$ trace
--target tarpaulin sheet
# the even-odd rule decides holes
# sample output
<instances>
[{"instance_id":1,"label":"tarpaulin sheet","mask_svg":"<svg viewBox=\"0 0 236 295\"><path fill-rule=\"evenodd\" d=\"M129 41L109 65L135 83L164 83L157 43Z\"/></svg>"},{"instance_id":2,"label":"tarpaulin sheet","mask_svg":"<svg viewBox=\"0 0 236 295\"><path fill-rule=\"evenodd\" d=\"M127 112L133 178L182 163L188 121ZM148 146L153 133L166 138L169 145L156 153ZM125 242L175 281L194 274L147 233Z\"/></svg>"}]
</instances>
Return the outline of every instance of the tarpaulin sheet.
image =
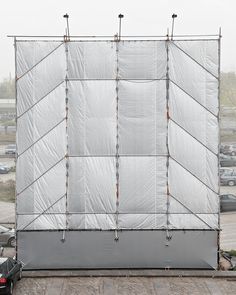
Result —
<instances>
[{"instance_id":1,"label":"tarpaulin sheet","mask_svg":"<svg viewBox=\"0 0 236 295\"><path fill-rule=\"evenodd\" d=\"M219 76L218 40L174 41L170 40L156 41L135 41L89 41L57 42L29 41L16 43L17 103L17 230L55 230L59 229L80 230L108 230L133 229L137 230L160 229L218 229L219 202L218 197L218 113L219 109L218 94Z\"/></svg>"}]
</instances>

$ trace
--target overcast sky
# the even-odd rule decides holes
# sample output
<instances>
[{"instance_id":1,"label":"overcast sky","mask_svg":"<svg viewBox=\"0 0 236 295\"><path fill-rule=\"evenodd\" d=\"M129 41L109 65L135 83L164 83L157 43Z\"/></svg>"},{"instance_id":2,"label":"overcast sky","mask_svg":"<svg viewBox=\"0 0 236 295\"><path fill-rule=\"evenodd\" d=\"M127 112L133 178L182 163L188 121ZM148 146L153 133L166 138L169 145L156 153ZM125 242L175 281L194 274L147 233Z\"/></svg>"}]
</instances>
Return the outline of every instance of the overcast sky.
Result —
<instances>
[{"instance_id":1,"label":"overcast sky","mask_svg":"<svg viewBox=\"0 0 236 295\"><path fill-rule=\"evenodd\" d=\"M144 1L138 0L50 0L1 0L0 32L1 44L0 67L0 80L4 77L8 77L10 72L14 76L14 57L13 40L6 37L7 34L35 35L63 35L65 31L65 21L61 15L68 13L70 16L70 31L71 35L113 35L117 32L118 22L117 14L121 13L125 15L122 33L125 35L166 35L167 27L171 27L171 14L175 12L178 16L175 27L175 34L218 34L220 26L222 29L222 36L221 67L222 71L236 71L236 60L235 56L236 50L235 16L236 0L148 0Z\"/></svg>"}]
</instances>

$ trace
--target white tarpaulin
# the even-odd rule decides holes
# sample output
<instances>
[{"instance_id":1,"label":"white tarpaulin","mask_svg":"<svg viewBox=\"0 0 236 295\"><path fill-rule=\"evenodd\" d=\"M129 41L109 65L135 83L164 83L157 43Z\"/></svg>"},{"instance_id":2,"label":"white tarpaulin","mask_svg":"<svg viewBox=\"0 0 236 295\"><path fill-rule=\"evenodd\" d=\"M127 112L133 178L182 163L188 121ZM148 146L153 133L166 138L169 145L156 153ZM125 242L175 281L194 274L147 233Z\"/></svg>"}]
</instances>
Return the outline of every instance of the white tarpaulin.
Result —
<instances>
[{"instance_id":1,"label":"white tarpaulin","mask_svg":"<svg viewBox=\"0 0 236 295\"><path fill-rule=\"evenodd\" d=\"M197 40L130 41L75 41L71 42L41 41L16 41L17 106L17 176L16 180L17 208L17 231L48 230L151 230L219 230L218 172L218 118L219 108L218 95L219 75L218 40Z\"/></svg>"},{"instance_id":2,"label":"white tarpaulin","mask_svg":"<svg viewBox=\"0 0 236 295\"><path fill-rule=\"evenodd\" d=\"M18 150L17 169L17 209L18 229L104 229L194 229L218 228L218 118L218 44L216 40L194 41L154 41L90 42L17 42L17 146Z\"/></svg>"}]
</instances>

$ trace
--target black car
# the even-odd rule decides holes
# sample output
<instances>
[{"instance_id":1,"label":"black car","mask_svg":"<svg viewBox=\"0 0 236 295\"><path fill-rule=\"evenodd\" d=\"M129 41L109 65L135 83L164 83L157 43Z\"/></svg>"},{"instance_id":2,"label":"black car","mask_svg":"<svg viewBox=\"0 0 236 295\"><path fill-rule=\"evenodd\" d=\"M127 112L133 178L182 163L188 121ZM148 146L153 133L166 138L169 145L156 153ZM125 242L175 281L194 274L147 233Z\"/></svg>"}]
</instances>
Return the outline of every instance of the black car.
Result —
<instances>
[{"instance_id":1,"label":"black car","mask_svg":"<svg viewBox=\"0 0 236 295\"><path fill-rule=\"evenodd\" d=\"M20 280L22 275L22 264L12 258L10 258L0 257L0 294L3 294L12 295L14 286L16 284L17 280Z\"/></svg>"},{"instance_id":2,"label":"black car","mask_svg":"<svg viewBox=\"0 0 236 295\"><path fill-rule=\"evenodd\" d=\"M236 196L232 194L223 194L225 195L220 195L220 206L221 212L230 211L236 211Z\"/></svg>"},{"instance_id":3,"label":"black car","mask_svg":"<svg viewBox=\"0 0 236 295\"><path fill-rule=\"evenodd\" d=\"M8 145L5 150L5 154L9 154L14 155L16 154L16 145L14 144L10 144L12 145Z\"/></svg>"}]
</instances>

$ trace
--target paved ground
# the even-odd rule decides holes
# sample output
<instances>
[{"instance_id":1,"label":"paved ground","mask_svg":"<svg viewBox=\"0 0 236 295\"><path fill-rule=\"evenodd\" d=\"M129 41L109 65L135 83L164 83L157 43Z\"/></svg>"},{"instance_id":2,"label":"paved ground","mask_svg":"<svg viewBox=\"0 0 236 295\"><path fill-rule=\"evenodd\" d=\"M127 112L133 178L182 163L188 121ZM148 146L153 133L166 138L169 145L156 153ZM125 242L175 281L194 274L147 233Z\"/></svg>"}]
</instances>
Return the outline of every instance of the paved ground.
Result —
<instances>
[{"instance_id":1,"label":"paved ground","mask_svg":"<svg viewBox=\"0 0 236 295\"><path fill-rule=\"evenodd\" d=\"M222 230L221 235L221 248L225 250L227 250L236 249L236 212L232 213L222 213L221 216L221 226Z\"/></svg>"},{"instance_id":2,"label":"paved ground","mask_svg":"<svg viewBox=\"0 0 236 295\"><path fill-rule=\"evenodd\" d=\"M5 155L5 149L7 145L0 145L0 155Z\"/></svg>"},{"instance_id":3,"label":"paved ground","mask_svg":"<svg viewBox=\"0 0 236 295\"><path fill-rule=\"evenodd\" d=\"M0 163L4 164L10 167L14 167L15 165L15 158L0 158Z\"/></svg>"},{"instance_id":4,"label":"paved ground","mask_svg":"<svg viewBox=\"0 0 236 295\"><path fill-rule=\"evenodd\" d=\"M0 181L5 182L9 180L15 180L15 172L10 172L6 174L0 174ZM0 160L2 160L1 158ZM1 163L3 163L2 161Z\"/></svg>"},{"instance_id":5,"label":"paved ground","mask_svg":"<svg viewBox=\"0 0 236 295\"><path fill-rule=\"evenodd\" d=\"M9 172L11 173L4 174L0 174L0 182L6 182L8 180L15 180L15 172ZM14 167L15 165L15 159L13 158L0 158L0 164L6 165L6 166L10 167Z\"/></svg>"},{"instance_id":6,"label":"paved ground","mask_svg":"<svg viewBox=\"0 0 236 295\"><path fill-rule=\"evenodd\" d=\"M98 294L111 295L150 295L154 294L167 295L179 295L210 294L219 295L223 294L234 295L236 294L236 281L232 279L195 278L168 278L160 277L156 278L144 277L97 277L92 278L80 277L71 278L23 278L15 287L14 295L66 295L68 294L73 295L77 294L86 295Z\"/></svg>"},{"instance_id":7,"label":"paved ground","mask_svg":"<svg viewBox=\"0 0 236 295\"><path fill-rule=\"evenodd\" d=\"M228 186L221 186L220 189L220 193L223 194L232 194L236 195L236 186L230 186L232 187Z\"/></svg>"},{"instance_id":8,"label":"paved ground","mask_svg":"<svg viewBox=\"0 0 236 295\"><path fill-rule=\"evenodd\" d=\"M0 202L0 224L3 223L15 223L15 204L13 203L4 202Z\"/></svg>"},{"instance_id":9,"label":"paved ground","mask_svg":"<svg viewBox=\"0 0 236 295\"><path fill-rule=\"evenodd\" d=\"M236 249L236 212L232 213L233 212L227 213L221 213L221 218L220 223L221 221L221 227L222 231L221 232L221 248L225 250L227 250ZM236 195L236 186L231 187L227 186L222 186L220 189L221 194L227 194L227 193Z\"/></svg>"}]
</instances>

